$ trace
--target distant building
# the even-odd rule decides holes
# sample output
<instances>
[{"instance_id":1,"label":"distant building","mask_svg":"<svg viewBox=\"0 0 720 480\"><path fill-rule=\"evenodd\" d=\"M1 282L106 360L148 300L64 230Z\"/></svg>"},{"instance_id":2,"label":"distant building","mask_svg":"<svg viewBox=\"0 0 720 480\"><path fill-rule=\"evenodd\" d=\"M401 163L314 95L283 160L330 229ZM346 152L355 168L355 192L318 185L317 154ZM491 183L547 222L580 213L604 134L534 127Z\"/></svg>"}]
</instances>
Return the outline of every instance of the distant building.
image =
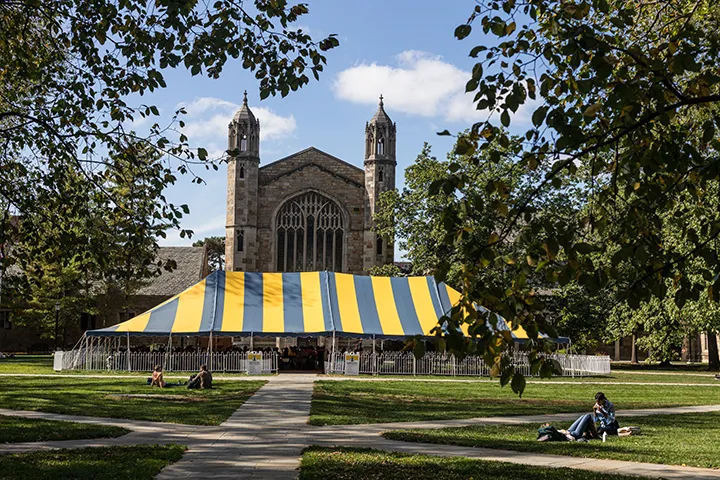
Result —
<instances>
[{"instance_id":1,"label":"distant building","mask_svg":"<svg viewBox=\"0 0 720 480\"><path fill-rule=\"evenodd\" d=\"M158 254L158 260L174 260L178 267L171 272L164 271L130 298L128 307L123 309L108 304L105 298L100 297L97 299L101 314L96 316L83 314L75 324L67 325L65 333L65 347L71 347L86 330L110 326L131 318L163 302L193 285L209 274L206 247L161 247ZM22 327L15 324L10 310L0 308L0 352L36 352L51 351L54 343L52 338L41 338L41 330L29 327Z\"/></svg>"}]
</instances>

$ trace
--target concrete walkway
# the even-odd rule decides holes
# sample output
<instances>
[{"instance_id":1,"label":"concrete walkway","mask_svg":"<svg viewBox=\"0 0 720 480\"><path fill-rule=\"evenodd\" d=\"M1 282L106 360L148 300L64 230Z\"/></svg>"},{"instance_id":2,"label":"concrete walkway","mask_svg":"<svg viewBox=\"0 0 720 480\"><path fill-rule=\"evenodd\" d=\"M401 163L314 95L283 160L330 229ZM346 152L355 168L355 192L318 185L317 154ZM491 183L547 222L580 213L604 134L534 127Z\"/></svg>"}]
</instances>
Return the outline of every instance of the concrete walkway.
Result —
<instances>
[{"instance_id":1,"label":"concrete walkway","mask_svg":"<svg viewBox=\"0 0 720 480\"><path fill-rule=\"evenodd\" d=\"M674 479L720 479L720 470L538 454L501 450L403 442L384 439L381 432L393 429L422 428L492 424L544 423L575 419L578 413L413 422L317 427L307 425L314 381L320 379L315 375L287 375L262 378L270 380L221 425L212 427L19 411L0 409L0 415L8 415L118 426L130 429L132 433L119 438L11 444L0 445L0 453L16 453L49 449L123 445L175 443L188 446L188 450L181 460L165 468L157 478L161 480L184 478L243 479L296 479L302 450L311 445L334 447L345 446L372 448L389 451L440 456L463 456L471 458L552 467L564 467L641 476ZM619 417L708 412L720 411L720 405L618 411Z\"/></svg>"}]
</instances>

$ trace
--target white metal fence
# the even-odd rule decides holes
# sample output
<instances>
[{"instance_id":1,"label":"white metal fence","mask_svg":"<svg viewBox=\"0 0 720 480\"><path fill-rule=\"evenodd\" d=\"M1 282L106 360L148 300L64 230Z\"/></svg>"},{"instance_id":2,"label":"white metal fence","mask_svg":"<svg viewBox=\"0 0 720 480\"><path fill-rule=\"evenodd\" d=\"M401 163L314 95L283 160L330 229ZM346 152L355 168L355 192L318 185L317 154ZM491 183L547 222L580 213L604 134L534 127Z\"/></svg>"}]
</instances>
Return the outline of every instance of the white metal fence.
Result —
<instances>
[{"instance_id":1,"label":"white metal fence","mask_svg":"<svg viewBox=\"0 0 720 480\"><path fill-rule=\"evenodd\" d=\"M214 352L210 354L206 352L142 352L138 353L122 351L110 351L102 349L81 347L75 350L66 352L56 352L62 357L59 363L63 370L96 370L119 371L152 371L155 366L159 365L167 372L191 372L199 370L200 365L206 364L211 371L220 372L248 372L248 352ZM278 358L277 353L262 352L262 373L275 373L278 369Z\"/></svg>"},{"instance_id":2,"label":"white metal fence","mask_svg":"<svg viewBox=\"0 0 720 480\"><path fill-rule=\"evenodd\" d=\"M481 357L473 356L466 357L462 360L458 360L455 356L445 353L426 353L422 358L418 359L410 352L386 352L377 354L369 353L360 353L359 373L364 374L464 376L489 376L490 369ZM557 354L548 356L559 363L561 370L561 375L566 377L577 376L597 376L610 374L610 356L569 355ZM344 353L335 353L334 358L330 361L325 362L325 373L344 373L345 369ZM526 354L516 352L513 356L513 363L517 371L530 377L530 365Z\"/></svg>"}]
</instances>

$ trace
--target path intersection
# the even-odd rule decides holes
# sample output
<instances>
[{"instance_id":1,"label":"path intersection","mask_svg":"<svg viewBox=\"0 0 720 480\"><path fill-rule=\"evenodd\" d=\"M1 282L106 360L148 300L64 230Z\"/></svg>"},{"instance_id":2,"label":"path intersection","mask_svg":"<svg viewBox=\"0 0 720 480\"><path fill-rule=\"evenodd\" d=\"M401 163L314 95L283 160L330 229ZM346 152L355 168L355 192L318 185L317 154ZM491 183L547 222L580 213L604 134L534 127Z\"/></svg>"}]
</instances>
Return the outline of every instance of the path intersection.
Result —
<instances>
[{"instance_id":1,"label":"path intersection","mask_svg":"<svg viewBox=\"0 0 720 480\"><path fill-rule=\"evenodd\" d=\"M380 435L382 431L412 428L442 428L452 426L535 423L575 420L578 413L542 415L478 418L472 419L315 427L308 424L314 382L321 378L315 375L282 375L273 377L220 426L197 426L155 422L53 414L0 409L2 415L118 426L128 428L132 432L119 438L6 444L0 446L0 454L28 452L38 450L144 444L185 444L188 449L181 460L163 469L157 478L161 480L189 478L290 480L297 478L302 452L308 446L372 448L385 451L453 457L459 456L482 460L498 461L547 467L562 467L655 478L707 480L720 480L720 470L612 460L595 459L502 450L404 442L385 439ZM719 405L625 411L617 413L621 417L720 411Z\"/></svg>"}]
</instances>

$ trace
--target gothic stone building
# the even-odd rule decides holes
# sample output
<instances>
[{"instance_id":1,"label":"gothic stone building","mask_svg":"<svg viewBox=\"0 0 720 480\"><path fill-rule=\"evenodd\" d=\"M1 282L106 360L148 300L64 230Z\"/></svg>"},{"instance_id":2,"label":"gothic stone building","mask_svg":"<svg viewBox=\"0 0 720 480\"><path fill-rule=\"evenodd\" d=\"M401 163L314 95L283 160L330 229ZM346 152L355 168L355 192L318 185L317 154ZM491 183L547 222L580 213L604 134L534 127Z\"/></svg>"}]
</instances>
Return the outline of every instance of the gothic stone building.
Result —
<instances>
[{"instance_id":1,"label":"gothic stone building","mask_svg":"<svg viewBox=\"0 0 720 480\"><path fill-rule=\"evenodd\" d=\"M228 171L227 215L226 226L226 269L234 271L289 272L323 270L363 274L371 267L394 262L394 246L392 241L376 235L373 229L373 216L381 193L395 188L396 153L396 126L385 112L381 95L377 112L366 125L364 165L362 169L313 147L306 149L274 162L261 166L259 146L260 125L248 106L246 95L242 105L229 125L228 146L236 155L229 160Z\"/></svg>"}]
</instances>

